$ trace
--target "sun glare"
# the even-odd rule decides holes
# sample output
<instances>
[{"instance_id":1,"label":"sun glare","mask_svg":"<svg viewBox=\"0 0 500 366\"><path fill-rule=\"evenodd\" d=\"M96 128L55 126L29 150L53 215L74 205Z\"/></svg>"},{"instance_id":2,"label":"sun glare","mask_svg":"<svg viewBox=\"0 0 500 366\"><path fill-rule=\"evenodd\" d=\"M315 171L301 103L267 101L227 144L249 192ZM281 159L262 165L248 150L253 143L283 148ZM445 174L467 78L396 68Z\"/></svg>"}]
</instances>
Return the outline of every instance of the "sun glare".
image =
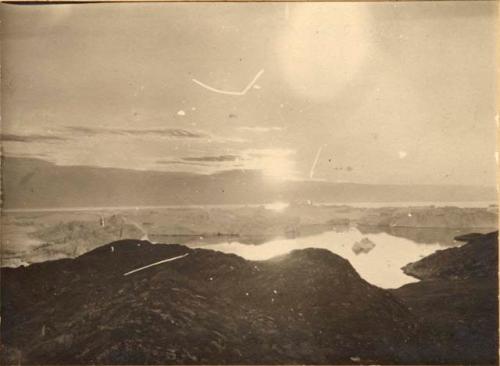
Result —
<instances>
[{"instance_id":1,"label":"sun glare","mask_svg":"<svg viewBox=\"0 0 500 366\"><path fill-rule=\"evenodd\" d=\"M262 159L262 167L265 177L272 181L278 182L293 179L294 177L294 167L293 163L288 156L278 155L274 156L270 156Z\"/></svg>"},{"instance_id":2,"label":"sun glare","mask_svg":"<svg viewBox=\"0 0 500 366\"><path fill-rule=\"evenodd\" d=\"M292 89L300 95L309 99L322 100L329 100L351 82L355 76L367 61L371 51L370 34L370 24L368 6L360 4L338 3L303 3L295 4L290 15L290 23L279 42L282 69L286 80Z\"/></svg>"},{"instance_id":3,"label":"sun glare","mask_svg":"<svg viewBox=\"0 0 500 366\"><path fill-rule=\"evenodd\" d=\"M265 178L272 182L281 182L294 179L296 176L295 162L292 156L294 151L286 149L263 149L259 150L247 150L245 154L248 158L246 169L256 169L261 170Z\"/></svg>"},{"instance_id":4,"label":"sun glare","mask_svg":"<svg viewBox=\"0 0 500 366\"><path fill-rule=\"evenodd\" d=\"M267 209L278 212L282 212L287 208L289 207L289 203L283 202L273 202L275 203L268 204L264 207Z\"/></svg>"}]
</instances>

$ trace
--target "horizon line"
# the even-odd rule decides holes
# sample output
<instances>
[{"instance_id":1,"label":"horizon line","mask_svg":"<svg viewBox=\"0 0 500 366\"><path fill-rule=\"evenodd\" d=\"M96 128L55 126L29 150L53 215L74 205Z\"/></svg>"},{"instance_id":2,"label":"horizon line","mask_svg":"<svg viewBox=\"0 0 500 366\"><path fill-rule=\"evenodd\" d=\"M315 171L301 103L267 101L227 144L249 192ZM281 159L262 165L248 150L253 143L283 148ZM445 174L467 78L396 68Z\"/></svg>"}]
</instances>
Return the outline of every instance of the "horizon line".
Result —
<instances>
[{"instance_id":1,"label":"horizon line","mask_svg":"<svg viewBox=\"0 0 500 366\"><path fill-rule=\"evenodd\" d=\"M470 207L488 207L494 205L498 205L498 201L488 200L467 200L463 201L363 201L341 202L319 202L315 203L299 202L290 202L276 201L264 203L205 204L183 204L161 205L145 205L123 206L88 206L66 207L43 207L21 208L1 208L1 212L11 213L20 212L41 212L45 211L50 212L83 211L101 211L124 210L162 209L189 208L244 208L246 207L255 208L272 205L278 203L284 203L290 206L297 205L318 206L340 206L365 207L360 205L365 205L369 206L386 204L391 205L400 204L393 207L427 207L431 206L448 207L459 207L461 206L445 205L446 204L453 204L476 203L488 204L488 206L467 206ZM401 204L407 204L403 206Z\"/></svg>"}]
</instances>

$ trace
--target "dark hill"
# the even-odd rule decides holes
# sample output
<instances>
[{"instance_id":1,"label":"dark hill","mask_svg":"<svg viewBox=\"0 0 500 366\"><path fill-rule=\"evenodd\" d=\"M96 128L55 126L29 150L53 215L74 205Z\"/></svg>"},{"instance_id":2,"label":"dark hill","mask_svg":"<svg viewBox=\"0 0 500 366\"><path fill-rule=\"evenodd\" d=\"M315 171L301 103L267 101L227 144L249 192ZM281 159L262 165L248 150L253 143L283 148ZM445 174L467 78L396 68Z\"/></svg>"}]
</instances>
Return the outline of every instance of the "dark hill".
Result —
<instances>
[{"instance_id":1,"label":"dark hill","mask_svg":"<svg viewBox=\"0 0 500 366\"><path fill-rule=\"evenodd\" d=\"M465 245L458 247L439 251L422 259L417 262L406 265L403 269L406 274L423 280L442 279L488 278L497 274L498 254L498 232L493 232L488 234L471 234L458 237L458 239L469 240Z\"/></svg>"},{"instance_id":2,"label":"dark hill","mask_svg":"<svg viewBox=\"0 0 500 366\"><path fill-rule=\"evenodd\" d=\"M360 277L346 260L325 250L315 249L300 250L265 262L251 262L236 256L200 249L194 250L178 245L154 245L146 241L126 240L106 245L76 258L42 263L14 269L2 268L2 363L45 364L295 364L313 363L318 364L373 362L380 363L410 363L419 359L417 330L412 314L390 293L369 284ZM185 254L185 257L125 276L126 272L153 262Z\"/></svg>"},{"instance_id":3,"label":"dark hill","mask_svg":"<svg viewBox=\"0 0 500 366\"><path fill-rule=\"evenodd\" d=\"M439 251L417 262L407 265L403 269L406 273L421 279L423 281L406 285L392 292L411 309L417 318L425 337L424 347L428 363L451 364L498 364L498 231L484 235L478 234L461 237L469 240L464 246Z\"/></svg>"}]
</instances>

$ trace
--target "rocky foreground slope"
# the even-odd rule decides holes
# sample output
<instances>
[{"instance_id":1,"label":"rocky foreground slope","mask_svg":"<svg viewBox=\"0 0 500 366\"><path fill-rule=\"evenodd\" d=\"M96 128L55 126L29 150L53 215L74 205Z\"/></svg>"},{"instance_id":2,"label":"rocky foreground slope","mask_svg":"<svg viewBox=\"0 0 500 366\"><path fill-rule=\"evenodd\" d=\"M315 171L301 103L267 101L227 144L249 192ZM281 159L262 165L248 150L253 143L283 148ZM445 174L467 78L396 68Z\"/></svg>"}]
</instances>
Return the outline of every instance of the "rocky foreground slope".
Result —
<instances>
[{"instance_id":1,"label":"rocky foreground slope","mask_svg":"<svg viewBox=\"0 0 500 366\"><path fill-rule=\"evenodd\" d=\"M7 349L4 353L10 362L53 364L99 364L192 363L211 364L244 363L352 363L359 360L388 363L414 360L419 357L411 345L417 340L413 316L392 294L364 282L346 260L325 250L312 249L299 251L267 262L249 262L239 257L206 250L191 250L181 245L156 245L135 240L115 242L76 258L32 265L26 268L2 269L2 342ZM153 262L186 253L190 255L126 276L122 275L127 271Z\"/></svg>"},{"instance_id":2,"label":"rocky foreground slope","mask_svg":"<svg viewBox=\"0 0 500 366\"><path fill-rule=\"evenodd\" d=\"M425 280L420 287L406 287L392 292L372 286L361 278L347 261L328 251L320 249L299 250L271 260L258 262L247 261L237 256L177 245L154 245L145 241L125 240L106 245L73 259L66 259L1 270L2 292L1 325L2 343L1 362L5 364L267 364L439 363L448 361L444 355L454 349L461 363L487 363L496 361L496 352L492 352L491 345L497 338L490 328L496 326L496 288L490 286L492 279L484 277L468 286L474 297L465 301L460 289L448 293L451 279L444 280L444 291ZM187 256L125 276L131 270L160 260L188 254ZM432 315L425 312L443 314L448 318L433 323ZM456 333L465 329L474 329L473 336ZM458 349L463 339L471 349ZM448 299L436 303L432 297L436 295ZM478 342L486 342L480 350Z\"/></svg>"},{"instance_id":3,"label":"rocky foreground slope","mask_svg":"<svg viewBox=\"0 0 500 366\"><path fill-rule=\"evenodd\" d=\"M487 234L469 234L455 239L468 242L463 246L439 251L417 262L408 264L403 269L406 274L419 278L420 282L406 285L392 292L405 303L417 318L422 331L427 334L425 347L429 358L435 362L456 364L461 363L498 364L498 231Z\"/></svg>"}]
</instances>

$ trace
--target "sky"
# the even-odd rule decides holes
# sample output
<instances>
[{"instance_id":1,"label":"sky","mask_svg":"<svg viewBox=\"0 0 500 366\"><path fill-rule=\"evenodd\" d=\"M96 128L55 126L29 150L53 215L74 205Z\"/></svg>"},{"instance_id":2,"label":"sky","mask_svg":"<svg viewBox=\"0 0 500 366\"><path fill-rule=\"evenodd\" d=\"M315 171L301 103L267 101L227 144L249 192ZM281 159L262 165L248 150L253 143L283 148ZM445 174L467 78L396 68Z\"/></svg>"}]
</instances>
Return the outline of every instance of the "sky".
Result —
<instances>
[{"instance_id":1,"label":"sky","mask_svg":"<svg viewBox=\"0 0 500 366\"><path fill-rule=\"evenodd\" d=\"M41 159L61 165L76 165L209 174L230 170L260 170L269 181L306 180L384 184L430 184L495 185L495 2L458 2L328 3L169 3L130 4L14 5L2 4L2 126L4 155Z\"/></svg>"}]
</instances>

